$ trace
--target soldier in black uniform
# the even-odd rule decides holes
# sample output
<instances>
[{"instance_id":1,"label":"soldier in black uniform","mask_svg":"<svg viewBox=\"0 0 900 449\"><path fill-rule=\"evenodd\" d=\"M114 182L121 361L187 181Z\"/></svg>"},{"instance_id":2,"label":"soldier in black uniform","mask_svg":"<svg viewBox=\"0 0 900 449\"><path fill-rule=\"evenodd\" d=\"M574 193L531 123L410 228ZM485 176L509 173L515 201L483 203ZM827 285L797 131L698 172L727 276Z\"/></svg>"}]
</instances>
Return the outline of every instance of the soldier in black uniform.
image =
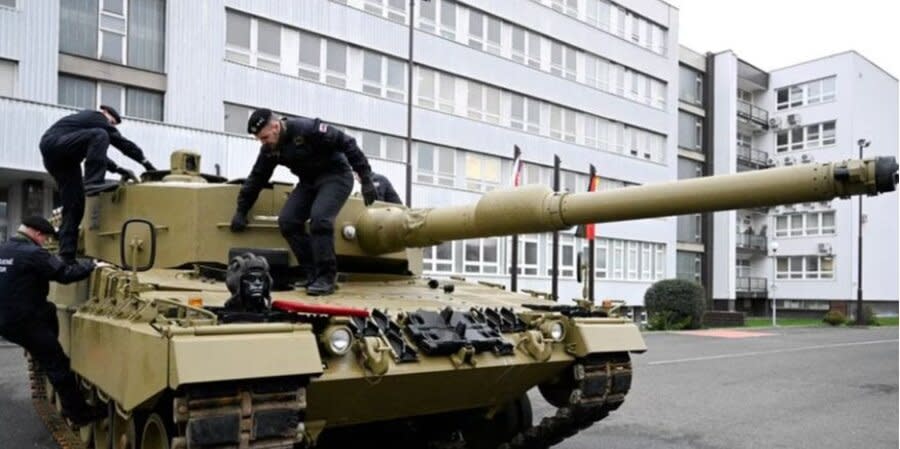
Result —
<instances>
[{"instance_id":1,"label":"soldier in black uniform","mask_svg":"<svg viewBox=\"0 0 900 449\"><path fill-rule=\"evenodd\" d=\"M74 374L70 370L69 361L58 341L59 331L55 305L47 301L50 280L65 284L86 279L98 264L87 260L72 264L64 263L42 247L49 236L56 235L53 227L43 217L29 217L24 220L18 234L0 245L0 336L11 342L21 346L35 359L59 394L63 409L63 415L77 425L82 425L104 416L105 412L89 406L79 392Z\"/></svg>"},{"instance_id":2,"label":"soldier in black uniform","mask_svg":"<svg viewBox=\"0 0 900 449\"><path fill-rule=\"evenodd\" d=\"M397 204L402 204L402 201L388 178L378 173L373 173L372 177L374 185L376 189L376 194L377 200Z\"/></svg>"},{"instance_id":3,"label":"soldier in black uniform","mask_svg":"<svg viewBox=\"0 0 900 449\"><path fill-rule=\"evenodd\" d=\"M359 176L366 206L375 201L376 195L367 159L353 138L317 119L301 118L282 118L267 109L258 109L252 114L248 123L248 132L255 135L262 144L258 157L238 196L237 209L231 223L231 229L237 233L247 227L247 215L263 187L269 180L277 165L286 165L300 180L281 211L278 221L280 230L297 258L306 278L307 293L311 295L325 295L333 293L337 268L334 247L334 219L352 191L353 181L351 167ZM305 229L306 220L310 220L309 233Z\"/></svg>"},{"instance_id":4,"label":"soldier in black uniform","mask_svg":"<svg viewBox=\"0 0 900 449\"><path fill-rule=\"evenodd\" d=\"M60 228L60 258L69 263L74 262L77 248L78 227L84 213L85 201L85 186L101 185L106 171L114 172L126 179L138 180L133 172L118 165L107 157L107 148L111 144L132 159L143 165L146 170L155 170L154 166L146 159L143 152L138 146L121 135L115 127L121 123L121 117L113 107L102 105L99 110L85 110L64 117L52 125L44 134L40 142L40 147L44 165L57 184L63 208L63 219ZM85 161L85 172L82 180L81 161Z\"/></svg>"}]
</instances>

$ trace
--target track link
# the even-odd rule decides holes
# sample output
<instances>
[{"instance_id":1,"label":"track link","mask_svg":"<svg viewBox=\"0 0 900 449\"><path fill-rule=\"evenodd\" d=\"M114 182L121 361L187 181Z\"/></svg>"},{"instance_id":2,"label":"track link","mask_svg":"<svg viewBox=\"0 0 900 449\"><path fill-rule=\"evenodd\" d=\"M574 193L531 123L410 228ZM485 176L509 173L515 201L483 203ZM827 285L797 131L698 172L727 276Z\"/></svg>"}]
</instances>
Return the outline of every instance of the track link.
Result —
<instances>
[{"instance_id":1,"label":"track link","mask_svg":"<svg viewBox=\"0 0 900 449\"><path fill-rule=\"evenodd\" d=\"M555 445L589 427L594 423L604 418L623 403L631 384L632 368L627 352L622 354L606 354L579 359L570 369L576 382L571 392L568 405L558 408L555 415L543 418L540 423L521 432L508 441L500 445L497 449L544 449Z\"/></svg>"},{"instance_id":2,"label":"track link","mask_svg":"<svg viewBox=\"0 0 900 449\"><path fill-rule=\"evenodd\" d=\"M61 449L86 449L79 435L58 412L46 390L46 377L43 371L26 352L28 372L31 390L32 402L36 412L47 428Z\"/></svg>"}]
</instances>

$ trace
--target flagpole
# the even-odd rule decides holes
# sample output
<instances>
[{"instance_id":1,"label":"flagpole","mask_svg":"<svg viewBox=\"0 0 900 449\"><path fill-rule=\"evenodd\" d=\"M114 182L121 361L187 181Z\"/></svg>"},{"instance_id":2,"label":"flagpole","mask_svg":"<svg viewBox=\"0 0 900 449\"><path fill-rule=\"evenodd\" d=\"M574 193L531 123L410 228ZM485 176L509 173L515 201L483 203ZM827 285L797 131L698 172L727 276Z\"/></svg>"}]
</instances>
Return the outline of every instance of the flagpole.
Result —
<instances>
[{"instance_id":1,"label":"flagpole","mask_svg":"<svg viewBox=\"0 0 900 449\"><path fill-rule=\"evenodd\" d=\"M559 232L555 230L552 234L552 248L551 293L551 297L553 301L559 301L558 291L559 273ZM555 193L560 191L560 174L561 160L558 155L554 155L553 189Z\"/></svg>"},{"instance_id":2,"label":"flagpole","mask_svg":"<svg viewBox=\"0 0 900 449\"><path fill-rule=\"evenodd\" d=\"M596 255L595 246L595 235L596 229L594 224L590 224L586 236L588 240L589 255L588 258L588 273L587 277L588 285L588 299L591 303L595 303L595 259ZM595 191L597 188L596 169L594 165L590 164L589 182L588 191Z\"/></svg>"},{"instance_id":3,"label":"flagpole","mask_svg":"<svg viewBox=\"0 0 900 449\"><path fill-rule=\"evenodd\" d=\"M518 234L512 235L512 240L510 272L510 289L513 293L517 291L518 267ZM521 158L521 149L516 145L514 145L514 153L511 184L515 187L519 186L520 180L522 163Z\"/></svg>"}]
</instances>

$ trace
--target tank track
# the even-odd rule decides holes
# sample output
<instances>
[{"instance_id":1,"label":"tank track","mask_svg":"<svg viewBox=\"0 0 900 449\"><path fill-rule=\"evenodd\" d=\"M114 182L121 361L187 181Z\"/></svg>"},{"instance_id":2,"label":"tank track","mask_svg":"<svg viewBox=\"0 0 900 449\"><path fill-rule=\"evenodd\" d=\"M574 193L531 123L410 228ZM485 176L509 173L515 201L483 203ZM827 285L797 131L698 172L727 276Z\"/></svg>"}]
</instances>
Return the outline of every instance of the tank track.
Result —
<instances>
[{"instance_id":1,"label":"tank track","mask_svg":"<svg viewBox=\"0 0 900 449\"><path fill-rule=\"evenodd\" d=\"M632 368L627 354L612 354L579 359L572 367L572 375L576 382L571 392L568 405L558 408L555 415L543 418L540 423L519 433L508 441L500 445L497 449L544 449L558 444L606 417L623 403L631 384Z\"/></svg>"},{"instance_id":2,"label":"tank track","mask_svg":"<svg viewBox=\"0 0 900 449\"><path fill-rule=\"evenodd\" d=\"M27 365L31 391L32 402L36 412L47 428L61 449L86 449L80 435L73 430L59 413L46 392L46 377L41 369L26 352Z\"/></svg>"}]
</instances>

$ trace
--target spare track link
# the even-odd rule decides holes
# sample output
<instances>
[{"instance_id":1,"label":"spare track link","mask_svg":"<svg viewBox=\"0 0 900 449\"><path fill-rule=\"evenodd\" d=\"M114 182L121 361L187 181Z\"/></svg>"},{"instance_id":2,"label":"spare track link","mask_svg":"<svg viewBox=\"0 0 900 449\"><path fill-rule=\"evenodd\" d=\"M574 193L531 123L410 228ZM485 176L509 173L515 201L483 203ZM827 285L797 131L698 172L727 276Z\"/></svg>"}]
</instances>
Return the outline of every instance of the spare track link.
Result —
<instances>
[{"instance_id":1,"label":"spare track link","mask_svg":"<svg viewBox=\"0 0 900 449\"><path fill-rule=\"evenodd\" d=\"M235 383L227 387L201 385L188 389L185 395L176 397L173 403L174 418L178 428L178 434L172 441L171 449L226 449L288 449L305 447L306 438L300 425L306 406L306 387L298 381L272 385L265 382L249 383Z\"/></svg>"},{"instance_id":2,"label":"spare track link","mask_svg":"<svg viewBox=\"0 0 900 449\"><path fill-rule=\"evenodd\" d=\"M55 406L50 402L52 398L48 397L46 389L46 378L43 371L26 352L27 364L31 390L32 402L36 412L47 428L61 449L86 449L80 437L68 424L64 418L59 414Z\"/></svg>"},{"instance_id":3,"label":"spare track link","mask_svg":"<svg viewBox=\"0 0 900 449\"><path fill-rule=\"evenodd\" d=\"M540 423L519 433L508 441L500 445L497 449L544 449L555 445L589 427L594 423L604 418L623 403L631 384L632 369L627 352L619 354L606 354L579 359L571 368L577 383L570 396L568 405L558 408L555 415L543 418Z\"/></svg>"}]
</instances>

